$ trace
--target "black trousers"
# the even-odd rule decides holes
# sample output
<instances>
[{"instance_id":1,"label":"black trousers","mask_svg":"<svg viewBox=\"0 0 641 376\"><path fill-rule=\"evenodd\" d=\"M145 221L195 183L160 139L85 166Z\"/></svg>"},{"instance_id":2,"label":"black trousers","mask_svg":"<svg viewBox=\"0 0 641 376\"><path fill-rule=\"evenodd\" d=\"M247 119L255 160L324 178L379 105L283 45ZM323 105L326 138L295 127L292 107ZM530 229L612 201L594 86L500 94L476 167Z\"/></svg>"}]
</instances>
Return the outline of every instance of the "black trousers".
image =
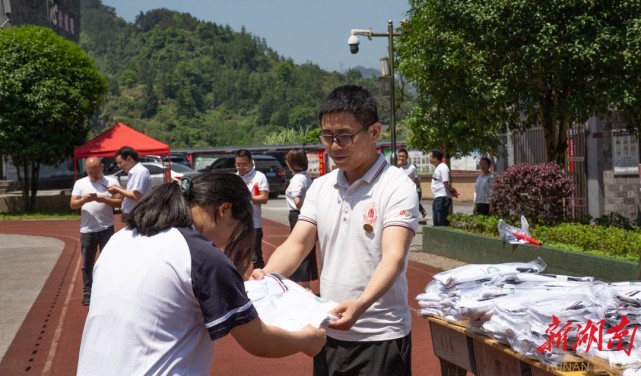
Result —
<instances>
[{"instance_id":1,"label":"black trousers","mask_svg":"<svg viewBox=\"0 0 641 376\"><path fill-rule=\"evenodd\" d=\"M83 293L87 294L91 293L91 289L93 280L93 268L94 266L98 247L102 253L102 251L110 238L114 233L114 227L113 226L101 231L89 233L81 233L80 239L81 243L82 261Z\"/></svg>"},{"instance_id":2,"label":"black trousers","mask_svg":"<svg viewBox=\"0 0 641 376\"><path fill-rule=\"evenodd\" d=\"M358 375L367 376L371 375L384 376L411 376L411 352L412 346L411 333L404 337L386 341L354 342L342 341L329 337L321 352L314 357L314 376L354 376Z\"/></svg>"},{"instance_id":3,"label":"black trousers","mask_svg":"<svg viewBox=\"0 0 641 376\"><path fill-rule=\"evenodd\" d=\"M264 262L262 248L262 244L263 232L262 228L255 228L255 237L254 252L253 261L254 267L262 268L264 266Z\"/></svg>"},{"instance_id":4,"label":"black trousers","mask_svg":"<svg viewBox=\"0 0 641 376\"><path fill-rule=\"evenodd\" d=\"M479 215L489 215L490 209L490 205L486 203L477 203L476 205L475 203L476 214Z\"/></svg>"},{"instance_id":5,"label":"black trousers","mask_svg":"<svg viewBox=\"0 0 641 376\"><path fill-rule=\"evenodd\" d=\"M299 282L306 282L319 279L316 255L316 250L314 246L307 256L303 260L299 266L293 274L289 277L292 281ZM300 211L298 210L290 210L288 218L290 225L290 230L292 230L297 222Z\"/></svg>"}]
</instances>

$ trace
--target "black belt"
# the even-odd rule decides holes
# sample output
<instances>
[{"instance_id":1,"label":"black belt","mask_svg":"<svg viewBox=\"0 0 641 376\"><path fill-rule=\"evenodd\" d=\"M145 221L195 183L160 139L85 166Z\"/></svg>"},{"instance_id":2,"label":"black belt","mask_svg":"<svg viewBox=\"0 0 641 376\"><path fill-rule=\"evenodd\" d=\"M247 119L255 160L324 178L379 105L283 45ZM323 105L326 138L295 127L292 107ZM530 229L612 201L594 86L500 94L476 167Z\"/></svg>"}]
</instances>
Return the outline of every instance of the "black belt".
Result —
<instances>
[{"instance_id":1,"label":"black belt","mask_svg":"<svg viewBox=\"0 0 641 376\"><path fill-rule=\"evenodd\" d=\"M300 210L290 210L290 212L300 213Z\"/></svg>"}]
</instances>

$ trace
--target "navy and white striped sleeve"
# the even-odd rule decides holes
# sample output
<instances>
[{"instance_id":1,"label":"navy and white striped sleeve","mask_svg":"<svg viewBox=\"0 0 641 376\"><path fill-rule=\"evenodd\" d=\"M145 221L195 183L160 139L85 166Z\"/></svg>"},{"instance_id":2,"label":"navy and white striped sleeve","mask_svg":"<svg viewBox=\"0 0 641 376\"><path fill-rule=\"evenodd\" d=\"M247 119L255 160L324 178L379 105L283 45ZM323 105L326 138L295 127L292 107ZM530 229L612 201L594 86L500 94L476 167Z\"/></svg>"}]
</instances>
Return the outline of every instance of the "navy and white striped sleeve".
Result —
<instances>
[{"instance_id":1,"label":"navy and white striped sleeve","mask_svg":"<svg viewBox=\"0 0 641 376\"><path fill-rule=\"evenodd\" d=\"M211 341L224 337L235 327L245 324L257 318L258 314L246 294L242 278L231 261L207 239L191 228L178 229L187 242L190 249L192 261L192 284L195 296L199 303Z\"/></svg>"}]
</instances>

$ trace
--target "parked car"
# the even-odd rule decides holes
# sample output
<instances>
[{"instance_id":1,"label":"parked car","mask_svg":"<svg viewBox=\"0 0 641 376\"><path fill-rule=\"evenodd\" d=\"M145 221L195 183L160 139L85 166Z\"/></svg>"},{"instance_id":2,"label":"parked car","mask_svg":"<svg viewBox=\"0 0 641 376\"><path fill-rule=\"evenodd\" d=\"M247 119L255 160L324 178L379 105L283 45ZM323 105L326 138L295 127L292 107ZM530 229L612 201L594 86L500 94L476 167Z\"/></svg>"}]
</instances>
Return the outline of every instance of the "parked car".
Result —
<instances>
[{"instance_id":1,"label":"parked car","mask_svg":"<svg viewBox=\"0 0 641 376\"><path fill-rule=\"evenodd\" d=\"M277 198L286 188L285 169L274 156L260 155L252 155L255 168L266 176L270 187L269 198ZM235 156L232 154L219 156L204 170L209 171L236 172L235 161Z\"/></svg>"},{"instance_id":2,"label":"parked car","mask_svg":"<svg viewBox=\"0 0 641 376\"><path fill-rule=\"evenodd\" d=\"M284 193L293 175L291 171L287 166L286 164L285 157L289 151L285 150L276 150L274 151L267 151L260 153L262 154L271 156L275 157L284 168L285 170L285 178L286 182L283 191L280 193Z\"/></svg>"},{"instance_id":3,"label":"parked car","mask_svg":"<svg viewBox=\"0 0 641 376\"><path fill-rule=\"evenodd\" d=\"M173 164L180 164L190 168L193 168L186 155L182 153L176 153L172 152L169 156L163 156L162 160L165 162L169 161Z\"/></svg>"},{"instance_id":4,"label":"parked car","mask_svg":"<svg viewBox=\"0 0 641 376\"><path fill-rule=\"evenodd\" d=\"M162 163L152 162L141 162L142 165L149 170L152 182L152 187L163 184L164 182L164 167ZM178 181L184 176L194 176L200 173L180 164L172 164L170 172L173 181ZM126 172L122 170L119 170L110 176L118 181L121 186L126 186L128 181L128 176Z\"/></svg>"},{"instance_id":5,"label":"parked car","mask_svg":"<svg viewBox=\"0 0 641 376\"><path fill-rule=\"evenodd\" d=\"M144 156L139 156L138 161L139 162L150 162L161 163L163 162L163 158L161 156L157 155L142 155Z\"/></svg>"}]
</instances>

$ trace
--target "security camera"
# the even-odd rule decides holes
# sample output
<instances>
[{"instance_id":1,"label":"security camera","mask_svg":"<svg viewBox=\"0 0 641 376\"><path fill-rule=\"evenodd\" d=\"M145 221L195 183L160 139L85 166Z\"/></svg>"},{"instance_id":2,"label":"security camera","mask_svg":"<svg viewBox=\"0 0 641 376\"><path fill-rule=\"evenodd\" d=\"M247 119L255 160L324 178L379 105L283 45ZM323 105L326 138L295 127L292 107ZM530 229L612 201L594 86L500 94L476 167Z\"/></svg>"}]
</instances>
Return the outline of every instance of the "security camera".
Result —
<instances>
[{"instance_id":1,"label":"security camera","mask_svg":"<svg viewBox=\"0 0 641 376\"><path fill-rule=\"evenodd\" d=\"M359 42L360 44L358 37L355 35L351 35L348 39L348 44L350 47L350 52L353 54L355 54L359 52Z\"/></svg>"}]
</instances>

